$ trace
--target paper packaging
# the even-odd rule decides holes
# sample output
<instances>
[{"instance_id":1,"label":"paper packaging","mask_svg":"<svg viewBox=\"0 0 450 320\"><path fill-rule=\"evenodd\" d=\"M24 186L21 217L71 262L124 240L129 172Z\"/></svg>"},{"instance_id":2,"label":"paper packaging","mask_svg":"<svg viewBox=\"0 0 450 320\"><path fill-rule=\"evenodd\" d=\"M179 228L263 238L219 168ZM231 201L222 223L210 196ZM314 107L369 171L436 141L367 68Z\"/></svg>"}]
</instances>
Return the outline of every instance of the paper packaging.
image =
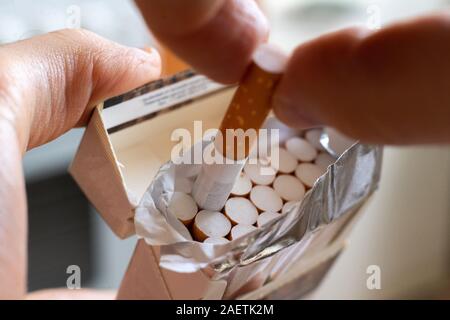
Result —
<instances>
[{"instance_id":1,"label":"paper packaging","mask_svg":"<svg viewBox=\"0 0 450 320\"><path fill-rule=\"evenodd\" d=\"M226 299L242 297L252 299L299 297L316 287L329 267L345 246L345 239L361 208L377 187L381 165L382 149L356 144L337 162L306 196L301 206L296 206L287 214L247 237L225 245L211 246L189 241L190 235L182 223L166 213L165 206L172 192L184 184L179 182L196 176L199 166L165 164L170 158L173 145L169 142L173 130L183 127L194 134L193 121L202 120L203 130L218 127L233 94L233 88L226 88L192 72L185 72L167 80L155 82L121 97L109 101L95 110L70 171L94 206L117 235L124 238L135 233L134 217L140 239L119 293L119 299ZM268 121L267 127L281 127L281 138L285 139L296 134L275 121ZM197 136L191 144L198 143L202 136ZM281 263L290 256L291 264ZM302 283L302 287L295 290L294 284Z\"/></svg>"},{"instance_id":2,"label":"paper packaging","mask_svg":"<svg viewBox=\"0 0 450 320\"><path fill-rule=\"evenodd\" d=\"M171 158L171 150L174 145L170 140L174 129L185 128L193 133L193 121L202 120L203 130L217 128L226 109L226 102L232 97L233 89L224 87L190 71L186 71L164 80L156 81L122 96L112 99L97 107L94 111L74 160L70 168L70 172L85 194L117 236L126 238L134 234L134 210L160 167ZM210 108L216 100L220 101L217 108ZM195 103L187 103L195 99Z\"/></svg>"}]
</instances>

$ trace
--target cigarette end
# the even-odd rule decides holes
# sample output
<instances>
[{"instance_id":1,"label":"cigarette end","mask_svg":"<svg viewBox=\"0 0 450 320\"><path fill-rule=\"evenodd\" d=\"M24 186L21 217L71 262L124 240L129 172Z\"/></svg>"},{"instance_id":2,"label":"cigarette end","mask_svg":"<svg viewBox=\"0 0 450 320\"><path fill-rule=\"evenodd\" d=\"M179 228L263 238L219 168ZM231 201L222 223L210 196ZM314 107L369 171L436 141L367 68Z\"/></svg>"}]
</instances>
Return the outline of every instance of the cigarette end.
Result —
<instances>
[{"instance_id":1,"label":"cigarette end","mask_svg":"<svg viewBox=\"0 0 450 320\"><path fill-rule=\"evenodd\" d=\"M222 213L218 212L214 212L203 210L197 214L194 224L193 229L193 235L194 239L200 242L204 242L208 238L223 238L227 236L230 232L231 228L231 223Z\"/></svg>"},{"instance_id":2,"label":"cigarette end","mask_svg":"<svg viewBox=\"0 0 450 320\"><path fill-rule=\"evenodd\" d=\"M187 226L190 226L198 211L198 207L195 201L192 197L187 194L180 192L175 192L170 200L168 207L168 212L173 215L183 223Z\"/></svg>"},{"instance_id":3,"label":"cigarette end","mask_svg":"<svg viewBox=\"0 0 450 320\"><path fill-rule=\"evenodd\" d=\"M280 212L283 206L283 202L280 196L276 193L274 189L266 186L256 186L251 190L250 198L253 204L257 207L260 212Z\"/></svg>"},{"instance_id":4,"label":"cigarette end","mask_svg":"<svg viewBox=\"0 0 450 320\"><path fill-rule=\"evenodd\" d=\"M258 216L258 212L254 205L248 199L241 197L234 197L236 198L231 198L226 202L225 207L225 214L233 225L252 225L256 223Z\"/></svg>"},{"instance_id":5,"label":"cigarette end","mask_svg":"<svg viewBox=\"0 0 450 320\"><path fill-rule=\"evenodd\" d=\"M257 228L251 225L236 225L231 231L230 236L230 240L233 241L241 238L244 237L254 231L258 229Z\"/></svg>"}]
</instances>

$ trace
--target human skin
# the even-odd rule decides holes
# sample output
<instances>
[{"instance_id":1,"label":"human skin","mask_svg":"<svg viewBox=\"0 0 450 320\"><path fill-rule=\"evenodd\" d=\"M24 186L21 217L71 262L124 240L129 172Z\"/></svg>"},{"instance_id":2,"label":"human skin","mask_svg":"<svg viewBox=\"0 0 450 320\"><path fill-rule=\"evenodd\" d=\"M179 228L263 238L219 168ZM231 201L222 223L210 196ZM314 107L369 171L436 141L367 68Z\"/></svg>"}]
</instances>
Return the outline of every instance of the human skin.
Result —
<instances>
[{"instance_id":1,"label":"human skin","mask_svg":"<svg viewBox=\"0 0 450 320\"><path fill-rule=\"evenodd\" d=\"M353 137L367 142L383 144L403 144L450 143L450 59L450 26L448 14L443 13L393 25L376 32L369 32L359 29L349 29L326 35L299 46L293 54L285 75L274 97L274 108L279 118L292 126L305 128L311 126L330 125ZM155 51L148 54L111 43L85 31L64 31L5 46L0 46L0 285L0 298L20 299L26 296L26 274L27 212L23 172L21 166L22 155L28 150L48 142L74 127L85 123L94 105L106 98L120 94L158 77L160 70L159 57ZM251 0L189 0L190 10L181 0L139 0L138 4L157 37L191 65L218 81L232 83L240 79L250 63L253 52L259 44L267 39L268 27L264 17Z\"/></svg>"},{"instance_id":2,"label":"human skin","mask_svg":"<svg viewBox=\"0 0 450 320\"><path fill-rule=\"evenodd\" d=\"M67 30L0 47L0 205L0 298L17 299L24 298L26 293L27 247L27 210L22 162L22 156L27 150L44 144L56 138L76 126L83 125L88 119L93 107L103 100L120 94L158 78L160 74L160 59L158 53L154 50L149 53L136 49L124 47L103 39L89 32L80 30Z\"/></svg>"},{"instance_id":3,"label":"human skin","mask_svg":"<svg viewBox=\"0 0 450 320\"><path fill-rule=\"evenodd\" d=\"M285 74L274 96L273 107L278 117L292 127L333 126L349 136L369 143L403 145L445 143L450 143L450 62L450 14L446 11L428 16L397 23L372 32L362 28L352 28L328 34L300 45L293 53ZM193 0L188 2L181 0L136 0L148 23L157 37L190 65L214 79L223 82L236 82L241 78L248 66L256 46L267 38L268 32L267 23L253 0Z\"/></svg>"}]
</instances>

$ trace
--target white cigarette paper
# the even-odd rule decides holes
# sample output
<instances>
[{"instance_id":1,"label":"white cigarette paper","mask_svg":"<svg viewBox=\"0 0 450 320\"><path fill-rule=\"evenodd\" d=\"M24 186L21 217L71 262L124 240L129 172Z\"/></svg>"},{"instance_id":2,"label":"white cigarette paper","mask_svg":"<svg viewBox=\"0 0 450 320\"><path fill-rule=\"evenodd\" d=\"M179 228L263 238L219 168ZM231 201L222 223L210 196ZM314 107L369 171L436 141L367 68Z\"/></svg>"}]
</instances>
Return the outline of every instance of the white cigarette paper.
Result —
<instances>
[{"instance_id":1,"label":"white cigarette paper","mask_svg":"<svg viewBox=\"0 0 450 320\"><path fill-rule=\"evenodd\" d=\"M240 174L244 165L244 161L243 163L227 164L228 165L220 164L204 165L194 185L192 195L201 209L212 211L221 211L226 201L230 195L236 181L236 179Z\"/></svg>"},{"instance_id":2,"label":"white cigarette paper","mask_svg":"<svg viewBox=\"0 0 450 320\"><path fill-rule=\"evenodd\" d=\"M261 128L272 108L272 96L275 89L287 64L288 56L277 47L269 44L263 44L256 51L253 63L241 81L220 127L220 136L214 143L216 151L226 159L244 161L249 157L255 141L251 141L240 146L238 142L231 146L227 140L228 132L237 133L237 131L257 130ZM202 170L194 185L193 195L200 208L210 210L217 211L222 209L233 188L235 182L242 170L242 166L217 164L203 166Z\"/></svg>"}]
</instances>

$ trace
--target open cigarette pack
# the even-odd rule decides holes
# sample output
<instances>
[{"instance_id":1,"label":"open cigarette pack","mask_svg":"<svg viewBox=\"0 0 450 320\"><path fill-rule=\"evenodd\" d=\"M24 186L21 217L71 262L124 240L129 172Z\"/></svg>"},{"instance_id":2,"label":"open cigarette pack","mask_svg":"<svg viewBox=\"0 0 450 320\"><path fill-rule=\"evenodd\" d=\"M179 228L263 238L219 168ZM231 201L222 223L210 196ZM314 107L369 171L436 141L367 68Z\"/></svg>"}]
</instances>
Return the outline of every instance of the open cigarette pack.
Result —
<instances>
[{"instance_id":1,"label":"open cigarette pack","mask_svg":"<svg viewBox=\"0 0 450 320\"><path fill-rule=\"evenodd\" d=\"M346 240L364 206L378 186L382 159L382 148L355 143L342 153L330 155L327 150L328 136L321 131L301 132L287 128L273 117L268 117L265 128L275 130L281 141L281 163L272 175L258 176L255 166L246 166L223 210L212 215L204 212L189 201L193 183L201 170L201 164L170 161L174 159L174 148L179 142L177 132L190 133L189 149L182 157L192 159L196 148L204 151L210 143L204 140L204 132L219 127L236 89L220 85L192 71L186 71L164 80L157 81L119 97L110 100L95 109L70 171L85 194L117 236L124 238L137 234L139 240L118 294L119 299L177 299L189 300L214 299L295 299L304 297L317 287L346 245ZM301 144L309 142L315 149L312 156L303 159L296 152ZM314 174L314 167L323 169Z\"/></svg>"}]
</instances>

